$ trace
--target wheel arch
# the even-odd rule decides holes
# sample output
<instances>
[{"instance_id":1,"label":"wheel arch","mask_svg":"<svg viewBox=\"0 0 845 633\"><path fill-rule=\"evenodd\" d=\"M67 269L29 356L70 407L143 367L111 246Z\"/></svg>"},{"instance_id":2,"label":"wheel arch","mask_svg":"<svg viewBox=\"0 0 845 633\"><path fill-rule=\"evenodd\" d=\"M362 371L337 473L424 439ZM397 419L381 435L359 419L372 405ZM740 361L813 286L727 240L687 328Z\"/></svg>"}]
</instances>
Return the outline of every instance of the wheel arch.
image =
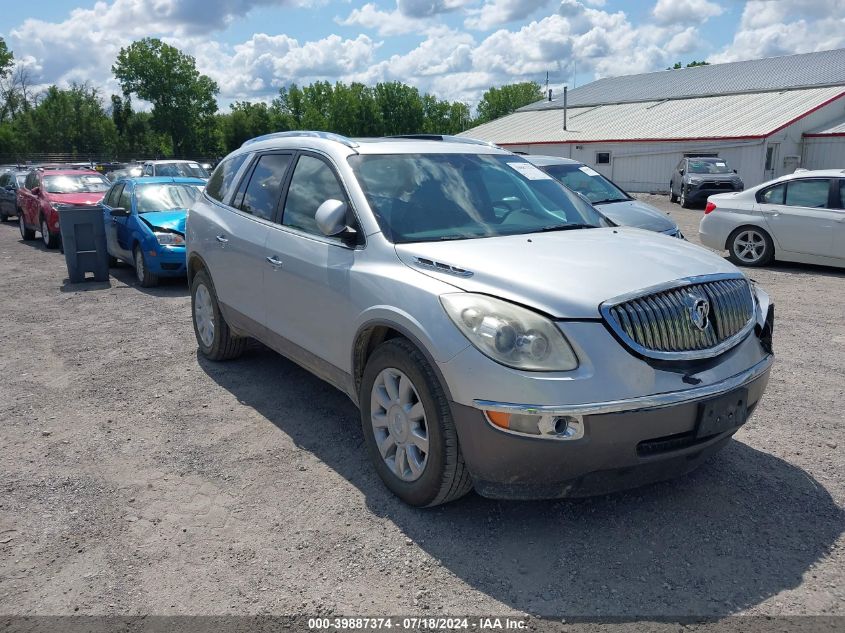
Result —
<instances>
[{"instance_id":1,"label":"wheel arch","mask_svg":"<svg viewBox=\"0 0 845 633\"><path fill-rule=\"evenodd\" d=\"M353 340L352 353L352 378L357 404L363 375L367 362L377 347L386 341L395 338L402 338L407 340L423 354L439 381L450 403L452 398L448 383L445 380L436 361L428 349L419 338L406 327L395 322L384 319L373 319L360 326Z\"/></svg>"},{"instance_id":2,"label":"wheel arch","mask_svg":"<svg viewBox=\"0 0 845 633\"><path fill-rule=\"evenodd\" d=\"M190 288L194 278L198 272L204 270L209 273L209 277L210 279L210 274L208 266L202 256L195 252L191 252L188 257L187 266L186 265L187 273L188 287Z\"/></svg>"}]
</instances>

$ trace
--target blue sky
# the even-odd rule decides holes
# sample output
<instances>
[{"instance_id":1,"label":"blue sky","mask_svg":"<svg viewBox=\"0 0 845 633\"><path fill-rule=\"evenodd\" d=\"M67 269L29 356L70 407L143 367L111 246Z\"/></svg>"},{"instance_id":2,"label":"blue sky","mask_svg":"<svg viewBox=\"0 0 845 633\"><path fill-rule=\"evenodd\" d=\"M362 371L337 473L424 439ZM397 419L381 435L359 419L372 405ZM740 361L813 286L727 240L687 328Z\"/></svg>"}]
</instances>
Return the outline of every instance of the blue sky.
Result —
<instances>
[{"instance_id":1,"label":"blue sky","mask_svg":"<svg viewBox=\"0 0 845 633\"><path fill-rule=\"evenodd\" d=\"M548 70L552 86L582 84L602 76L661 70L675 61L698 59L721 62L844 47L845 43L845 0L374 0L367 2L312 0L42 0L38 3L6 2L0 32L36 88L86 81L101 88L106 96L119 90L109 70L120 47L144 36L159 37L196 57L199 69L214 78L221 86L220 103L224 107L233 100L264 100L272 98L281 86L321 79L372 82L398 79L447 99L458 99L474 105L483 91L493 85L531 79L542 83Z\"/></svg>"}]
</instances>

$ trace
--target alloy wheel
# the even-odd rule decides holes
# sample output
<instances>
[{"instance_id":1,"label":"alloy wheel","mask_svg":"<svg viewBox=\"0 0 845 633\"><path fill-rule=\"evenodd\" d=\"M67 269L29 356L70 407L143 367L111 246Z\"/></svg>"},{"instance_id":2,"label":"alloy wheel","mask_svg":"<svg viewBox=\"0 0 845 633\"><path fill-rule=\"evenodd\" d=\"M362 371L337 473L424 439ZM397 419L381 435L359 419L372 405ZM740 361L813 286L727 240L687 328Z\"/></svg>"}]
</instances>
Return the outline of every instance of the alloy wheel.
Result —
<instances>
[{"instance_id":1,"label":"alloy wheel","mask_svg":"<svg viewBox=\"0 0 845 633\"><path fill-rule=\"evenodd\" d=\"M49 246L51 241L50 236L48 225L45 219L41 219L41 230L43 243L47 246Z\"/></svg>"},{"instance_id":2,"label":"alloy wheel","mask_svg":"<svg viewBox=\"0 0 845 633\"><path fill-rule=\"evenodd\" d=\"M205 285L199 284L196 289L194 299L194 317L197 331L203 344L207 347L212 347L214 340L214 333L215 327L214 316L214 312L210 293Z\"/></svg>"},{"instance_id":3,"label":"alloy wheel","mask_svg":"<svg viewBox=\"0 0 845 633\"><path fill-rule=\"evenodd\" d=\"M140 248L136 248L135 253L135 263L136 277L139 283L143 283L144 278L145 274L145 264L142 252Z\"/></svg>"},{"instance_id":4,"label":"alloy wheel","mask_svg":"<svg viewBox=\"0 0 845 633\"><path fill-rule=\"evenodd\" d=\"M749 263L755 263L759 261L764 257L766 250L766 244L764 236L755 230L745 230L738 234L734 241L733 248L735 256L742 261Z\"/></svg>"},{"instance_id":5,"label":"alloy wheel","mask_svg":"<svg viewBox=\"0 0 845 633\"><path fill-rule=\"evenodd\" d=\"M412 482L420 478L423 474L428 461L429 447L429 438L427 421L424 406L414 385L408 376L397 368L386 368L378 374L371 391L371 419L375 440L382 458L393 474L403 481Z\"/></svg>"},{"instance_id":6,"label":"alloy wheel","mask_svg":"<svg viewBox=\"0 0 845 633\"><path fill-rule=\"evenodd\" d=\"M19 228L21 235L22 239L26 239L26 230L25 221L23 215L24 214L19 214Z\"/></svg>"}]
</instances>

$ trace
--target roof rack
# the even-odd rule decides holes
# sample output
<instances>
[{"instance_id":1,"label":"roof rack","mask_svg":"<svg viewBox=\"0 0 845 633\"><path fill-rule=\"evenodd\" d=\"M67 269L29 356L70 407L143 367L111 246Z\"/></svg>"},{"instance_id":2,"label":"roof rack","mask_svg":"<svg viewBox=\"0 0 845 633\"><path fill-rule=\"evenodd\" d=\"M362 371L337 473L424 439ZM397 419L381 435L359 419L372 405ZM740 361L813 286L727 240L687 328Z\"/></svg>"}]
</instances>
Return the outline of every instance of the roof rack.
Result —
<instances>
[{"instance_id":1,"label":"roof rack","mask_svg":"<svg viewBox=\"0 0 845 633\"><path fill-rule=\"evenodd\" d=\"M390 138L416 140L421 140L442 141L486 146L491 147L499 147L492 143L485 141L468 137L463 137L451 135L429 134L405 134L403 135L396 135L385 137Z\"/></svg>"},{"instance_id":2,"label":"roof rack","mask_svg":"<svg viewBox=\"0 0 845 633\"><path fill-rule=\"evenodd\" d=\"M359 147L358 143L342 135L329 132L317 131L286 131L267 134L245 141L241 147L255 143L273 139L287 138L306 137L319 138L333 141L341 143L351 148Z\"/></svg>"}]
</instances>

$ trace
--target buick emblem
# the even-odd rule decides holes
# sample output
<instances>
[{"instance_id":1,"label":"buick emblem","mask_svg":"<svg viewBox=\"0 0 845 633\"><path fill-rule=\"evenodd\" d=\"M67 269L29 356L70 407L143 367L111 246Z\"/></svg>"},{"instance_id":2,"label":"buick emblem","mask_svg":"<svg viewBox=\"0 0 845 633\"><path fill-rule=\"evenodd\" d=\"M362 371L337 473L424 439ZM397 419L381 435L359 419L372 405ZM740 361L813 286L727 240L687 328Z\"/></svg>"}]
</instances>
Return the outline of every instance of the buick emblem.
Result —
<instances>
[{"instance_id":1,"label":"buick emblem","mask_svg":"<svg viewBox=\"0 0 845 633\"><path fill-rule=\"evenodd\" d=\"M689 313L692 324L702 332L707 328L709 322L710 304L707 299L697 295L689 295L690 302Z\"/></svg>"}]
</instances>

